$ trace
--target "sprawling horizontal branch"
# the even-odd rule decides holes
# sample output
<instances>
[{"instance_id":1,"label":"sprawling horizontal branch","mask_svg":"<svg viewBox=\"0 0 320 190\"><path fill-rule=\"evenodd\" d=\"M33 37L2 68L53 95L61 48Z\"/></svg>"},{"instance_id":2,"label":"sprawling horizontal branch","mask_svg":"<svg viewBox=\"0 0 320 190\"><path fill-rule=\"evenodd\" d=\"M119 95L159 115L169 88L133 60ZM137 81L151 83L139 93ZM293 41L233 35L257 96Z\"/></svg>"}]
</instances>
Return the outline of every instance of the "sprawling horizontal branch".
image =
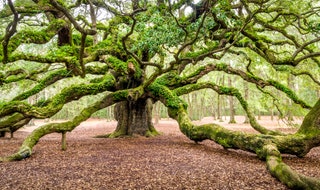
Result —
<instances>
[{"instance_id":1,"label":"sprawling horizontal branch","mask_svg":"<svg viewBox=\"0 0 320 190\"><path fill-rule=\"evenodd\" d=\"M310 77L311 80L319 86L320 86L320 81L315 78L310 72L306 71L291 71L292 75L297 76L301 75L305 75L309 77Z\"/></svg>"},{"instance_id":2,"label":"sprawling horizontal branch","mask_svg":"<svg viewBox=\"0 0 320 190\"><path fill-rule=\"evenodd\" d=\"M26 43L44 44L50 41L57 33L66 23L64 20L60 19L55 19L57 20L52 20L46 28L38 31L36 30L23 30L18 32L13 36L11 38L9 42L8 43L7 52L5 52L9 55L20 46L21 44ZM8 61L13 61L11 57L9 56L8 57Z\"/></svg>"},{"instance_id":3,"label":"sprawling horizontal branch","mask_svg":"<svg viewBox=\"0 0 320 190\"><path fill-rule=\"evenodd\" d=\"M303 132L295 134L283 136L284 135L266 135L262 134L256 135L250 135L240 132L236 132L228 130L216 124L208 124L200 126L197 126L192 123L186 111L186 105L175 93L164 86L158 84L150 87L152 94L159 97L161 102L165 104L168 109L169 116L177 120L180 126L181 131L192 140L197 141L202 141L208 139L216 141L226 148L234 148L249 151L253 151L257 153L262 149L262 145L272 142L277 145L279 150L283 153L293 154L299 156L303 156L309 152L312 147L314 147L320 143L320 130L315 131L313 128L308 128ZM309 116L319 112L316 106L309 112ZM312 119L316 122L319 117L319 113ZM261 147L253 147L254 143L260 144ZM317 123L313 125L319 127L319 123ZM310 134L311 130L313 134ZM307 135L313 135L311 137Z\"/></svg>"},{"instance_id":4,"label":"sprawling horizontal branch","mask_svg":"<svg viewBox=\"0 0 320 190\"><path fill-rule=\"evenodd\" d=\"M101 100L94 103L85 108L75 117L70 121L59 123L50 123L46 125L40 127L36 129L25 139L18 152L10 156L4 158L0 158L0 162L7 161L16 161L24 159L32 155L32 148L36 145L40 138L48 134L53 133L63 133L72 131L76 127L82 122L86 120L94 113L99 110L112 105L127 98L121 94L124 92L115 92L107 95Z\"/></svg>"},{"instance_id":5,"label":"sprawling horizontal branch","mask_svg":"<svg viewBox=\"0 0 320 190\"><path fill-rule=\"evenodd\" d=\"M227 87L217 85L213 83L208 82L206 83L200 83L187 85L176 89L172 91L178 96L202 89L208 88L213 90L217 92L218 94L223 95L235 96L236 97L247 114L250 123L253 128L259 132L263 134L274 135L284 135L279 131L275 131L269 130L259 124L250 108L249 107L247 102L243 97L237 88Z\"/></svg>"},{"instance_id":6,"label":"sprawling horizontal branch","mask_svg":"<svg viewBox=\"0 0 320 190\"><path fill-rule=\"evenodd\" d=\"M298 97L294 91L277 81L273 80L265 80L259 77L247 72L241 71L243 70L236 69L224 63L218 64L208 64L199 68L189 75L185 77L181 77L176 74L172 72L165 75L156 80L161 83L159 84L165 85L171 87L179 87L188 84L192 84L197 82L197 80L209 73L215 71L224 71L225 73L240 76L244 80L251 83L255 84L260 87L263 88L267 86L271 86L285 93L294 103L298 104L302 107L307 109L311 109L312 107Z\"/></svg>"},{"instance_id":7,"label":"sprawling horizontal branch","mask_svg":"<svg viewBox=\"0 0 320 190\"><path fill-rule=\"evenodd\" d=\"M265 150L267 156L266 159L267 163L267 167L271 174L280 180L282 183L286 184L289 188L298 189L306 189L315 190L320 189L320 180L315 178L309 177L298 173L291 168L282 161L281 155L276 146L271 144L269 145L264 146L264 152Z\"/></svg>"},{"instance_id":8,"label":"sprawling horizontal branch","mask_svg":"<svg viewBox=\"0 0 320 190\"><path fill-rule=\"evenodd\" d=\"M47 87L48 86L55 83L57 81L72 76L70 72L64 69L60 69L62 70L58 70L50 74L50 75L39 81L39 83L31 89L19 95L12 99L12 101L23 100L41 91Z\"/></svg>"},{"instance_id":9,"label":"sprawling horizontal branch","mask_svg":"<svg viewBox=\"0 0 320 190\"><path fill-rule=\"evenodd\" d=\"M42 68L40 68L31 72L26 72L25 70L21 69L19 69L11 71L5 72L5 75L1 76L0 74L0 86L2 83L6 84L20 81L26 79L35 80L35 79L37 75L45 72L49 70L50 65L47 65Z\"/></svg>"},{"instance_id":10,"label":"sprawling horizontal branch","mask_svg":"<svg viewBox=\"0 0 320 190\"><path fill-rule=\"evenodd\" d=\"M154 95L159 96L161 101L167 106L169 115L178 122L181 132L191 139L197 142L202 141L207 139L215 142L226 148L239 149L255 153L259 156L259 158L267 160L268 170L276 177L290 187L298 188L307 187L318 189L320 183L319 179L310 178L297 173L281 161L280 153L286 153L296 155L300 157L306 155L310 150L312 148L320 144L320 113L319 109L320 103L320 99L314 108L311 110L307 116L309 123L311 118L312 120L311 125L318 128L308 128L309 130L299 132L291 135L283 136L257 134L248 134L241 132L229 130L216 124L194 125L188 116L185 104L171 91L166 86L157 85L151 89ZM161 94L159 92L161 88Z\"/></svg>"},{"instance_id":11,"label":"sprawling horizontal branch","mask_svg":"<svg viewBox=\"0 0 320 190\"><path fill-rule=\"evenodd\" d=\"M15 125L27 118L23 114L19 113L15 113L11 115L4 118L0 121L0 129L9 129L7 130L12 131L11 129L14 129L14 125Z\"/></svg>"},{"instance_id":12,"label":"sprawling horizontal branch","mask_svg":"<svg viewBox=\"0 0 320 190\"><path fill-rule=\"evenodd\" d=\"M113 75L107 75L102 82L98 83L89 84L73 85L70 87L63 89L60 93L56 95L52 98L43 103L43 107L32 106L24 102L17 101L13 101L0 105L0 115L1 117L5 116L10 115L16 112L23 114L26 117L45 118L50 117L54 114L61 110L64 104L71 101L76 100L84 96L97 94L108 90L112 90L114 87L114 83L115 83Z\"/></svg>"}]
</instances>

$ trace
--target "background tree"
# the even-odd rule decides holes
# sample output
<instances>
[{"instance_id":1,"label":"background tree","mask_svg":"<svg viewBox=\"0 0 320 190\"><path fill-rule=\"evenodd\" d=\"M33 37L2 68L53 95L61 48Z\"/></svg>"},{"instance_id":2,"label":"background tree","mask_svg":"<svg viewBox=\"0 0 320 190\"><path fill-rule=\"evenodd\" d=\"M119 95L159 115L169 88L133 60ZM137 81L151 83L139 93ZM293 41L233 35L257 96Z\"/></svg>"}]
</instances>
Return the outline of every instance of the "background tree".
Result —
<instances>
[{"instance_id":1,"label":"background tree","mask_svg":"<svg viewBox=\"0 0 320 190\"><path fill-rule=\"evenodd\" d=\"M53 118L67 103L82 101L86 98L94 100L80 109L71 120L61 123L49 123L33 131L24 141L17 153L1 159L1 161L20 160L30 156L33 148L42 136L52 133L61 133L64 145L66 132L71 131L97 111L114 105L114 116L118 122L115 132L101 137L116 137L135 134L149 136L158 135L151 121L153 104L160 101L167 108L169 116L178 122L182 133L195 142L209 139L227 148L240 149L254 153L267 162L267 167L271 174L290 187L309 189L320 189L320 181L297 173L281 161L281 153L291 154L301 157L305 156L312 148L320 145L320 99L316 94L319 90L319 42L318 1L286 1L267 0L263 1L225 0L210 1L206 0L194 1L103 1L91 0L71 1L41 0L15 1L7 0L0 13L0 25L5 26L0 38L2 43L0 57L1 64L0 83L2 89L9 89L0 106L0 123L1 137L7 131L12 133L29 122L32 118ZM186 110L189 105L179 97L202 89L210 89L222 96L234 96L247 114L250 125L261 134L247 134L228 130L216 124L209 124L197 126L192 123ZM255 101L246 100L238 89L214 83L212 78L203 77L215 73L222 78L231 75L255 88L256 94L270 97L276 104L281 112L288 98L294 105L307 113L301 126L295 134L284 134L278 131L271 131L260 125L253 114L254 108L261 112L261 107L255 106ZM291 89L285 81L278 80L277 76L289 75L293 77L309 81L300 86L301 93L296 89ZM34 103L27 103L27 99L42 92L55 85L64 87L55 90L52 95ZM311 97L303 95L307 90Z\"/></svg>"}]
</instances>

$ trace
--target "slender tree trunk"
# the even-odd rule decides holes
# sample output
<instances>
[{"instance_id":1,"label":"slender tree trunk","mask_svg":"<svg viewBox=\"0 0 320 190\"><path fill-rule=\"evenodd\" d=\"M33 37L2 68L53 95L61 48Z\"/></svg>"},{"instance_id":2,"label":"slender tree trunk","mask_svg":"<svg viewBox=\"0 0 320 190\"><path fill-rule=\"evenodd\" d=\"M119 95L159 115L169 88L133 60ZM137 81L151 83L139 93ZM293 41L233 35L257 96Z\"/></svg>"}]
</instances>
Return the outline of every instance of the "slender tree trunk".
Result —
<instances>
[{"instance_id":1,"label":"slender tree trunk","mask_svg":"<svg viewBox=\"0 0 320 190\"><path fill-rule=\"evenodd\" d=\"M210 98L212 103L210 104L213 106L210 106L210 112L213 114L211 115L213 118L213 120L216 120L216 116L217 112L216 114L215 104L216 106L215 100L215 96L213 96L215 95L211 96L211 98Z\"/></svg>"},{"instance_id":2,"label":"slender tree trunk","mask_svg":"<svg viewBox=\"0 0 320 190\"><path fill-rule=\"evenodd\" d=\"M92 26L91 26L93 30L97 30L97 24L96 11L91 1L89 1L90 5L90 15L92 23ZM98 41L97 37L98 37L96 33L93 37L93 44L96 45Z\"/></svg>"},{"instance_id":3,"label":"slender tree trunk","mask_svg":"<svg viewBox=\"0 0 320 190\"><path fill-rule=\"evenodd\" d=\"M244 82L244 97L246 101L248 101L249 95L249 90L248 83L246 82ZM245 119L244 123L249 123L249 119L247 115L245 113Z\"/></svg>"},{"instance_id":4,"label":"slender tree trunk","mask_svg":"<svg viewBox=\"0 0 320 190\"><path fill-rule=\"evenodd\" d=\"M289 122L294 121L293 115L292 112L292 103L291 99L287 99L287 103L288 107L287 116ZM288 83L288 87L293 90L295 90L294 88L293 81L292 83L293 79L291 75L288 76L288 81L287 81Z\"/></svg>"},{"instance_id":5,"label":"slender tree trunk","mask_svg":"<svg viewBox=\"0 0 320 190\"><path fill-rule=\"evenodd\" d=\"M217 119L221 122L223 122L223 119L221 115L221 106L220 95L218 95L217 98L217 103L218 101L217 106Z\"/></svg>"},{"instance_id":6,"label":"slender tree trunk","mask_svg":"<svg viewBox=\"0 0 320 190\"><path fill-rule=\"evenodd\" d=\"M234 105L233 96L229 96L230 112L230 118L229 123L236 123L235 116L235 110ZM229 87L232 87L232 81L231 77L228 77L228 83Z\"/></svg>"},{"instance_id":7,"label":"slender tree trunk","mask_svg":"<svg viewBox=\"0 0 320 190\"><path fill-rule=\"evenodd\" d=\"M152 120L152 101L149 99L139 99L135 102L131 101L126 101L116 104L114 112L115 118L118 122L116 130L112 133L107 136L111 138L117 137L126 136L138 135L147 136L154 136L158 134L153 125Z\"/></svg>"}]
</instances>

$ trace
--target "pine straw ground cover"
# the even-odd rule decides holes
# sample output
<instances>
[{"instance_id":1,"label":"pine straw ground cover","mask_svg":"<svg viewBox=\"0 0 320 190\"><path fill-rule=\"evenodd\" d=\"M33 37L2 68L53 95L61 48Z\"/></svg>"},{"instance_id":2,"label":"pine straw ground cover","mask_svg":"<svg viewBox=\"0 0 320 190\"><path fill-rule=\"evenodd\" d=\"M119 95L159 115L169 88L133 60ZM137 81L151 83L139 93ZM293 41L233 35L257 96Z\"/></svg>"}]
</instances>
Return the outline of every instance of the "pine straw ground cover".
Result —
<instances>
[{"instance_id":1,"label":"pine straw ground cover","mask_svg":"<svg viewBox=\"0 0 320 190\"><path fill-rule=\"evenodd\" d=\"M266 165L253 154L234 150L225 150L214 142L206 141L196 144L181 134L176 123L172 121L162 121L155 127L164 134L158 137L150 138L141 137L114 139L100 139L91 137L101 134L111 132L115 129L116 122L108 122L101 120L89 120L81 125L72 132L67 134L67 140L68 146L66 151L60 151L60 144L61 134L52 134L45 137L34 147L34 154L29 158L20 162L0 163L0 189L134 189L256 189L288 189L271 176L266 169ZM303 160L293 156L284 156L284 161L298 171L310 176L320 177L320 147L311 151ZM14 139L4 138L0 139L0 156L8 155L18 149L24 137L30 133L31 128L26 128L16 132ZM231 129L253 132L246 125L240 124L227 125ZM286 128L287 132L295 130Z\"/></svg>"}]
</instances>

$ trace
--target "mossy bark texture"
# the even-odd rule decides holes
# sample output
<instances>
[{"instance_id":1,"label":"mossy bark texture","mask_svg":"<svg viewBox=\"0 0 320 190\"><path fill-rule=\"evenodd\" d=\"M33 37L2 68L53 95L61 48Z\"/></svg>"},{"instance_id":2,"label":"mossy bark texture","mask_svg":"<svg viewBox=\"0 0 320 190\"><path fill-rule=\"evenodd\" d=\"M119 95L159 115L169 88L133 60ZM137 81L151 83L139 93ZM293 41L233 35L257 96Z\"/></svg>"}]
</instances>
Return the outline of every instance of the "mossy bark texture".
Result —
<instances>
[{"instance_id":1,"label":"mossy bark texture","mask_svg":"<svg viewBox=\"0 0 320 190\"><path fill-rule=\"evenodd\" d=\"M215 124L208 124L197 126L193 124L188 116L184 105L176 95L175 93L168 93L161 95L160 99L168 108L169 115L178 122L181 131L190 139L196 142L207 140L211 140L219 144L225 148L239 149L250 152L256 153L261 160L266 160L268 169L271 174L289 187L295 189L320 189L320 179L308 177L298 173L282 162L281 153L285 153L295 155L301 157L305 156L312 148L320 145L320 99L307 115L299 131L295 134L286 135L272 134L248 134L236 131L232 131ZM170 105L169 102L177 102L174 106ZM163 89L164 92L167 89Z\"/></svg>"},{"instance_id":2,"label":"mossy bark texture","mask_svg":"<svg viewBox=\"0 0 320 190\"><path fill-rule=\"evenodd\" d=\"M150 99L139 99L136 101L124 101L116 104L114 114L115 118L118 122L116 130L112 133L106 136L111 138L125 136L139 135L144 136L154 136L159 134L155 129L152 122L152 103Z\"/></svg>"},{"instance_id":3,"label":"mossy bark texture","mask_svg":"<svg viewBox=\"0 0 320 190\"><path fill-rule=\"evenodd\" d=\"M42 126L36 129L25 139L20 148L18 152L11 155L7 157L0 157L0 162L11 161L16 161L21 160L27 158L31 156L33 147L35 146L42 137L48 134L55 133L62 133L62 150L66 141L66 136L64 136L65 133L71 131L75 128L82 122L86 120L94 113L99 110L112 105L116 103L114 96L121 97L115 93L111 93L107 95L101 100L96 102L89 106L85 108L72 120L60 123L50 123Z\"/></svg>"}]
</instances>

